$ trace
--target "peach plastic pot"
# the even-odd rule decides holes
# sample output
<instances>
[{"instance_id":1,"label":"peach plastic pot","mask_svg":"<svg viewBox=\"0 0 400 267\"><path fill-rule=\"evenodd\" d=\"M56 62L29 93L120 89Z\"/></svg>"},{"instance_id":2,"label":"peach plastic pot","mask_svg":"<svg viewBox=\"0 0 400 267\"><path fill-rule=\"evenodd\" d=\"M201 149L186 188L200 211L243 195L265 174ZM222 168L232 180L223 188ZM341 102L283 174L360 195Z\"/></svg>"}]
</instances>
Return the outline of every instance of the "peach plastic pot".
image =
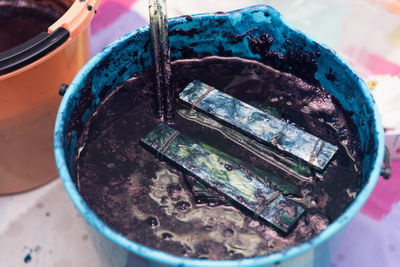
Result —
<instances>
[{"instance_id":1,"label":"peach plastic pot","mask_svg":"<svg viewBox=\"0 0 400 267\"><path fill-rule=\"evenodd\" d=\"M48 35L40 44L35 42L27 49L20 46L16 47L17 52L9 50L0 55L0 195L15 193L33 189L57 177L57 170L54 163L52 148L52 131L58 106L61 98L58 94L58 89L61 83L70 83L75 75L89 59L89 25L101 0L74 1L70 0L52 0L67 2L68 9L63 16L48 28Z\"/></svg>"}]
</instances>

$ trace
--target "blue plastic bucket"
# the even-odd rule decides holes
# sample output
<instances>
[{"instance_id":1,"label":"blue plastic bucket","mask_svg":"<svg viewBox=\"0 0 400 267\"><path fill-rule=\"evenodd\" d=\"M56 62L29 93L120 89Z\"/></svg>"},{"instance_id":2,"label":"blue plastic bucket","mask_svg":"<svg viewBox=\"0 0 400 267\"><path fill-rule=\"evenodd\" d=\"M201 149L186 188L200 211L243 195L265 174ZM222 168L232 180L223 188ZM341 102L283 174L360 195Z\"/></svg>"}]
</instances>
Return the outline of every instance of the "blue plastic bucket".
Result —
<instances>
[{"instance_id":1,"label":"blue plastic bucket","mask_svg":"<svg viewBox=\"0 0 400 267\"><path fill-rule=\"evenodd\" d=\"M175 29L190 30L197 29L188 35L176 34L170 35L171 55L173 59L186 58L188 54L182 47L190 48L190 55L200 57L207 55L233 56L258 60L279 69L296 72L295 74L306 80L319 83L341 102L342 106L351 114L360 134L363 157L362 163L363 177L363 188L354 201L342 215L314 238L294 247L270 255L244 259L216 261L185 258L172 255L142 245L130 240L111 229L91 211L78 192L73 182L73 159L77 138L86 120L105 96L133 74L151 67L151 52L149 48L149 26L143 27L118 39L93 58L80 72L70 85L61 103L56 122L54 139L56 161L59 173L66 190L79 211L87 221L92 240L103 258L104 266L265 266L278 263L282 266L324 266L330 264L329 251L335 250L344 228L364 204L378 180L384 156L384 139L383 130L376 106L366 85L350 66L333 51L319 44L289 25L276 10L268 6L261 5L227 13L204 14L170 19L169 24L170 33ZM291 66L285 59L290 51L298 50L309 58L316 67L312 70L307 71ZM256 53L251 49L247 37L256 38L263 35L273 39L269 47L264 47L272 56L266 57L261 53ZM308 61L298 63L308 65ZM73 123L72 118L79 120Z\"/></svg>"}]
</instances>

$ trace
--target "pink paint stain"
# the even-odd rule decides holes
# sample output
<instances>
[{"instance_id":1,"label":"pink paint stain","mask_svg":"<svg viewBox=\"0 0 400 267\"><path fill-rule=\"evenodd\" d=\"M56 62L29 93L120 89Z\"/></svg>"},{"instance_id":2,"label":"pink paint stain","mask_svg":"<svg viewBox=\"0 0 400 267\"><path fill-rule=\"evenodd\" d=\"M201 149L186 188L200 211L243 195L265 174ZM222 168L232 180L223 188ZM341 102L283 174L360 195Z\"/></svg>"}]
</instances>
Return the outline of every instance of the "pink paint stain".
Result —
<instances>
[{"instance_id":1,"label":"pink paint stain","mask_svg":"<svg viewBox=\"0 0 400 267\"><path fill-rule=\"evenodd\" d=\"M392 174L390 180L384 180L381 177L374 190L361 211L364 214L377 221L381 221L386 215L390 213L393 204L400 202L400 161L392 161ZM344 50L344 54L346 58L350 63L363 77L367 77L370 75L377 75L384 74L399 75L400 73L400 66L390 61L383 57L368 51L364 48L360 48L355 46L351 46Z\"/></svg>"},{"instance_id":2,"label":"pink paint stain","mask_svg":"<svg viewBox=\"0 0 400 267\"><path fill-rule=\"evenodd\" d=\"M364 214L377 221L381 221L391 211L393 204L400 202L400 161L394 161L391 163L392 169L392 174L389 180L384 180L381 177L374 190L364 206L361 211Z\"/></svg>"},{"instance_id":3,"label":"pink paint stain","mask_svg":"<svg viewBox=\"0 0 400 267\"><path fill-rule=\"evenodd\" d=\"M129 12L130 8L137 0L113 0L109 1L105 0L106 1L102 1L93 20L91 24L91 33L96 34L100 30L106 27L116 20L120 16L125 12Z\"/></svg>"},{"instance_id":4,"label":"pink paint stain","mask_svg":"<svg viewBox=\"0 0 400 267\"><path fill-rule=\"evenodd\" d=\"M363 77L367 77L369 75L378 75L383 74L400 75L400 66L390 61L383 57L368 51L364 48L360 48L355 46L351 46L344 50L345 57L349 62Z\"/></svg>"}]
</instances>

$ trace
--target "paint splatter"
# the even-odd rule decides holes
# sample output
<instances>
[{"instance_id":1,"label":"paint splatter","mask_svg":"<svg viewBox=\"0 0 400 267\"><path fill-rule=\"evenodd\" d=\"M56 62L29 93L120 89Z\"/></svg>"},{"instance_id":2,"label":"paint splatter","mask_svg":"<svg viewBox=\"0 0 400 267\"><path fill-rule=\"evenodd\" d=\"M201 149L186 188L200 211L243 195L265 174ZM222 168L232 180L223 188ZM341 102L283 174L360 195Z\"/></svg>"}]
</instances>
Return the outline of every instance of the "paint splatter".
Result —
<instances>
[{"instance_id":1,"label":"paint splatter","mask_svg":"<svg viewBox=\"0 0 400 267\"><path fill-rule=\"evenodd\" d=\"M343 261L345 259L345 255L341 254L338 254L338 260Z\"/></svg>"},{"instance_id":2,"label":"paint splatter","mask_svg":"<svg viewBox=\"0 0 400 267\"><path fill-rule=\"evenodd\" d=\"M102 29L113 23L116 20L123 14L127 12L131 12L131 7L137 0L117 0L115 1L103 1L100 5L97 13L92 22L91 27L91 34L95 34ZM140 16L137 17L140 19Z\"/></svg>"},{"instance_id":3,"label":"paint splatter","mask_svg":"<svg viewBox=\"0 0 400 267\"><path fill-rule=\"evenodd\" d=\"M29 263L32 259L32 257L30 253L28 253L24 259L25 264L26 263Z\"/></svg>"},{"instance_id":4,"label":"paint splatter","mask_svg":"<svg viewBox=\"0 0 400 267\"><path fill-rule=\"evenodd\" d=\"M398 193L398 189L400 186L400 179L396 179L400 173L400 164L396 162L392 162L392 177L388 180L380 179L371 195L362 209L361 212L376 221L380 221L392 211L393 205L400 202L400 194Z\"/></svg>"},{"instance_id":5,"label":"paint splatter","mask_svg":"<svg viewBox=\"0 0 400 267\"><path fill-rule=\"evenodd\" d=\"M343 51L345 55L350 55L348 58L347 58L352 65L356 67L357 71L363 76L373 75L386 74L397 75L400 71L400 66L393 62L377 54L371 52L364 48L353 45L354 46L350 46ZM356 58L350 57L353 55L358 55ZM361 61L364 64L360 64Z\"/></svg>"}]
</instances>

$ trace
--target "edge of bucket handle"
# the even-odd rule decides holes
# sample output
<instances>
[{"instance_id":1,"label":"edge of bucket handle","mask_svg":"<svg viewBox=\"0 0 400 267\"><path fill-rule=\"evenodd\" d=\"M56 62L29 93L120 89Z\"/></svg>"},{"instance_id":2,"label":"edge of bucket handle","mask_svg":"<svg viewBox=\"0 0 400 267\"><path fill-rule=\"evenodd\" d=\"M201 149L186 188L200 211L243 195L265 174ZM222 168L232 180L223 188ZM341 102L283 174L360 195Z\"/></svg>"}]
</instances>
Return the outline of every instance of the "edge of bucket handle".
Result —
<instances>
[{"instance_id":1,"label":"edge of bucket handle","mask_svg":"<svg viewBox=\"0 0 400 267\"><path fill-rule=\"evenodd\" d=\"M62 27L68 30L70 34L70 37L68 41L70 41L79 35L83 30L87 28L94 16L100 4L101 0L76 0L63 16L60 18L53 24L48 28L48 32L51 33L60 27Z\"/></svg>"},{"instance_id":2,"label":"edge of bucket handle","mask_svg":"<svg viewBox=\"0 0 400 267\"><path fill-rule=\"evenodd\" d=\"M385 146L384 165L383 167L382 167L380 175L386 180L388 180L390 178L392 170L390 163L391 163L391 158L389 149Z\"/></svg>"},{"instance_id":3,"label":"edge of bucket handle","mask_svg":"<svg viewBox=\"0 0 400 267\"><path fill-rule=\"evenodd\" d=\"M68 84L62 83L59 88L59 94L60 96L64 96L64 95L66 92L69 86Z\"/></svg>"},{"instance_id":4,"label":"edge of bucket handle","mask_svg":"<svg viewBox=\"0 0 400 267\"><path fill-rule=\"evenodd\" d=\"M0 54L0 76L10 73L18 69L26 66L36 61L45 56L66 42L66 40L70 37L70 33L63 27L58 27L55 31L51 33L43 32L39 34L27 41L17 46L5 51Z\"/></svg>"}]
</instances>

